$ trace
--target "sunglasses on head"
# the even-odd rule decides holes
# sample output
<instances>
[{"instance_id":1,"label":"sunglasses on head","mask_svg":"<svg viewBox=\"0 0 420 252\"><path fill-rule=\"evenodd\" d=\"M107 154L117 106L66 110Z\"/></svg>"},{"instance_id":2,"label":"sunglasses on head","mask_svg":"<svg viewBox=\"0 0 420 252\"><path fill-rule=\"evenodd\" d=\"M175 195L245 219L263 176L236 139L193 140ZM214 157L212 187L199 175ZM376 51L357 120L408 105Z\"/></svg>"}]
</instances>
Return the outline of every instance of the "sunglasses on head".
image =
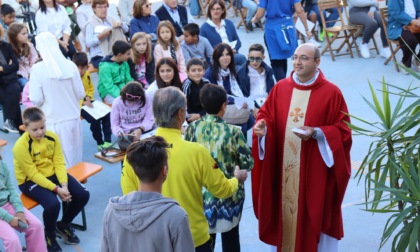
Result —
<instances>
[{"instance_id":1,"label":"sunglasses on head","mask_svg":"<svg viewBox=\"0 0 420 252\"><path fill-rule=\"evenodd\" d=\"M128 93L125 94L125 95L127 99L133 101L137 101L141 99L141 96L138 96L132 95Z\"/></svg>"},{"instance_id":2,"label":"sunglasses on head","mask_svg":"<svg viewBox=\"0 0 420 252\"><path fill-rule=\"evenodd\" d=\"M260 57L250 57L247 59L251 62L257 61L255 62L260 63L264 60Z\"/></svg>"}]
</instances>

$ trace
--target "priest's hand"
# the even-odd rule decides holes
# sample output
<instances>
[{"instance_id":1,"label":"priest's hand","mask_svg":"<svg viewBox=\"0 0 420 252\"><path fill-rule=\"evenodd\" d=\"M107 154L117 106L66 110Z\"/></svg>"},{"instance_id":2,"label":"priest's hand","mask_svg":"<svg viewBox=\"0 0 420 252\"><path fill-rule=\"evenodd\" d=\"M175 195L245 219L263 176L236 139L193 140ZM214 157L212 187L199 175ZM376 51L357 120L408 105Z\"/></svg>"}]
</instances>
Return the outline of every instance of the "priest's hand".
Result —
<instances>
[{"instance_id":1,"label":"priest's hand","mask_svg":"<svg viewBox=\"0 0 420 252\"><path fill-rule=\"evenodd\" d=\"M260 119L262 120L256 121L258 122L254 125L253 130L256 136L261 137L265 136L266 134L266 123L264 119Z\"/></svg>"},{"instance_id":2,"label":"priest's hand","mask_svg":"<svg viewBox=\"0 0 420 252\"><path fill-rule=\"evenodd\" d=\"M234 177L236 177L237 178L239 182L244 182L247 178L247 170L240 170L239 166L237 164L235 167L234 173Z\"/></svg>"},{"instance_id":3,"label":"priest's hand","mask_svg":"<svg viewBox=\"0 0 420 252\"><path fill-rule=\"evenodd\" d=\"M315 128L306 126L302 126L298 128L301 129L307 132L305 133L307 134L302 134L294 132L294 134L305 141L306 141L312 138L312 137L315 132Z\"/></svg>"}]
</instances>

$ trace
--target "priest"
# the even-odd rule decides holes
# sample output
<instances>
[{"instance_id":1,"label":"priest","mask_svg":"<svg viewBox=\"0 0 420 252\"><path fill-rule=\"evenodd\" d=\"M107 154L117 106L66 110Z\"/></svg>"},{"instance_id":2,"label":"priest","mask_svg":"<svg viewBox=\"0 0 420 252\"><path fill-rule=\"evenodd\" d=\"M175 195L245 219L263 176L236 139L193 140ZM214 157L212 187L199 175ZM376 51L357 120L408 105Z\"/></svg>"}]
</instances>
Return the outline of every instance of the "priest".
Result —
<instances>
[{"instance_id":1,"label":"priest","mask_svg":"<svg viewBox=\"0 0 420 252\"><path fill-rule=\"evenodd\" d=\"M303 44L297 48L293 57L294 70L289 78L281 80L275 85L258 114L257 121L253 129L253 155L255 162L252 174L252 191L254 212L259 221L259 236L262 241L276 247L277 251L306 252L338 251L338 242L343 236L341 205L351 173L350 163L351 131L345 122L350 122L345 100L339 88L327 80L319 68L320 60L319 48L311 44Z\"/></svg>"}]
</instances>

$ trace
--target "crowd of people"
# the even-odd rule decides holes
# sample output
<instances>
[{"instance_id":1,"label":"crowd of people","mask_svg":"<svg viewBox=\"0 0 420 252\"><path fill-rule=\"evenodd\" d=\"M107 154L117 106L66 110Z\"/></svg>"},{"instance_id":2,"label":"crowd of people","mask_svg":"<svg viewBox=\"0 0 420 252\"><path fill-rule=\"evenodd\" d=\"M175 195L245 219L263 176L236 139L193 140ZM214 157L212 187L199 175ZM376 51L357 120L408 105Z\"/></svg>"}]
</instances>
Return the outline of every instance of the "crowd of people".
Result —
<instances>
[{"instance_id":1,"label":"crowd of people","mask_svg":"<svg viewBox=\"0 0 420 252\"><path fill-rule=\"evenodd\" d=\"M346 123L350 121L345 100L337 86L327 80L319 68L321 57L318 45L312 42L298 46L298 34L294 26L294 14L303 22L306 38L314 39L314 30L309 29L307 18L320 15L315 1L300 1L236 0L235 6L249 8L244 24L251 30L264 24L260 21L265 18L264 45L254 42L244 54L240 53L241 40L232 21L227 18L227 9L225 0L209 0L206 20L200 27L186 7L173 0L166 0L153 14L148 0L119 0L119 18L108 14L108 0L82 0L76 8L73 1L39 0L39 8L34 15L38 33L33 40L29 39L27 25L14 21L14 9L5 3L1 8L0 49L0 102L3 107L4 129L21 135L13 147L15 177L20 191L43 206L43 224L23 207L5 164L0 160L0 236L6 251L22 251L14 229L25 232L27 251L62 251L55 237L60 237L68 244L78 244L80 240L70 224L89 201L90 193L65 170L83 160L81 119L86 120L99 150L112 146L112 136L131 135L135 140L127 149L121 176L121 187L124 195L110 199L103 221L101 251L131 251L140 246L148 251L213 251L217 233L221 234L223 251L240 251L239 227L245 197L244 182L252 171L252 199L255 214L259 221L259 238L279 251L337 251L339 241L343 236L341 205L350 175L351 132ZM406 28L409 24L420 28L420 0L389 0L389 37L400 41L403 51L402 64L420 71L419 53L415 54L420 37ZM360 46L363 58L370 58L367 44L377 29L381 28L382 49L381 56L389 58L390 52L376 4L366 0L350 0L350 21L365 26ZM88 112L103 103L110 107L110 113L97 117ZM60 201L66 202L67 210L59 222ZM249 130L253 131L252 152L246 143ZM156 129L155 136L141 140L143 133ZM287 61L292 58L293 72L287 77ZM97 89L89 75L98 72ZM318 40L329 35L320 30ZM270 64L265 63L266 46ZM22 114L20 100L26 108ZM96 90L101 99L95 100Z\"/></svg>"}]
</instances>

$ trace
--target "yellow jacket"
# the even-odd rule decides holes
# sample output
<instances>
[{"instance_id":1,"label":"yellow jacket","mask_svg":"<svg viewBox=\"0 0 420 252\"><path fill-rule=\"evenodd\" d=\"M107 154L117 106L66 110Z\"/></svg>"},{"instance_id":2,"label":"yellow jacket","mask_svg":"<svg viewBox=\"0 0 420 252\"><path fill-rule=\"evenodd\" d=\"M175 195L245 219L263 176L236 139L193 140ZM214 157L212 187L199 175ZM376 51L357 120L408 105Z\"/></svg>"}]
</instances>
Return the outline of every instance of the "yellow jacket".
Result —
<instances>
[{"instance_id":1,"label":"yellow jacket","mask_svg":"<svg viewBox=\"0 0 420 252\"><path fill-rule=\"evenodd\" d=\"M86 71L84 75L81 77L85 92L85 97L89 96L92 102L94 99L94 86L91 79L89 71ZM83 99L81 100L80 101L80 107L82 107L84 99Z\"/></svg>"},{"instance_id":2,"label":"yellow jacket","mask_svg":"<svg viewBox=\"0 0 420 252\"><path fill-rule=\"evenodd\" d=\"M47 130L45 136L39 141L30 137L27 131L17 140L12 150L14 157L14 166L15 176L19 185L29 180L40 186L48 189L52 191L56 185L46 178L55 174L60 184L67 181L67 175L64 157L58 137L55 133Z\"/></svg>"},{"instance_id":3,"label":"yellow jacket","mask_svg":"<svg viewBox=\"0 0 420 252\"><path fill-rule=\"evenodd\" d=\"M232 196L238 187L238 180L235 178L227 179L222 172L217 166L216 163L209 153L209 151L199 144L186 141L182 139L181 131L176 129L162 128L158 128L156 132L156 136L162 136L170 146L168 149L168 166L169 170L167 178L162 187L162 195L175 199L180 205L187 212L195 247L202 245L210 239L208 232L208 224L204 214L202 192L202 187L204 187L214 195L220 198L226 198ZM121 186L124 194L138 190L140 183L132 167L125 158L123 166L121 178Z\"/></svg>"}]
</instances>

